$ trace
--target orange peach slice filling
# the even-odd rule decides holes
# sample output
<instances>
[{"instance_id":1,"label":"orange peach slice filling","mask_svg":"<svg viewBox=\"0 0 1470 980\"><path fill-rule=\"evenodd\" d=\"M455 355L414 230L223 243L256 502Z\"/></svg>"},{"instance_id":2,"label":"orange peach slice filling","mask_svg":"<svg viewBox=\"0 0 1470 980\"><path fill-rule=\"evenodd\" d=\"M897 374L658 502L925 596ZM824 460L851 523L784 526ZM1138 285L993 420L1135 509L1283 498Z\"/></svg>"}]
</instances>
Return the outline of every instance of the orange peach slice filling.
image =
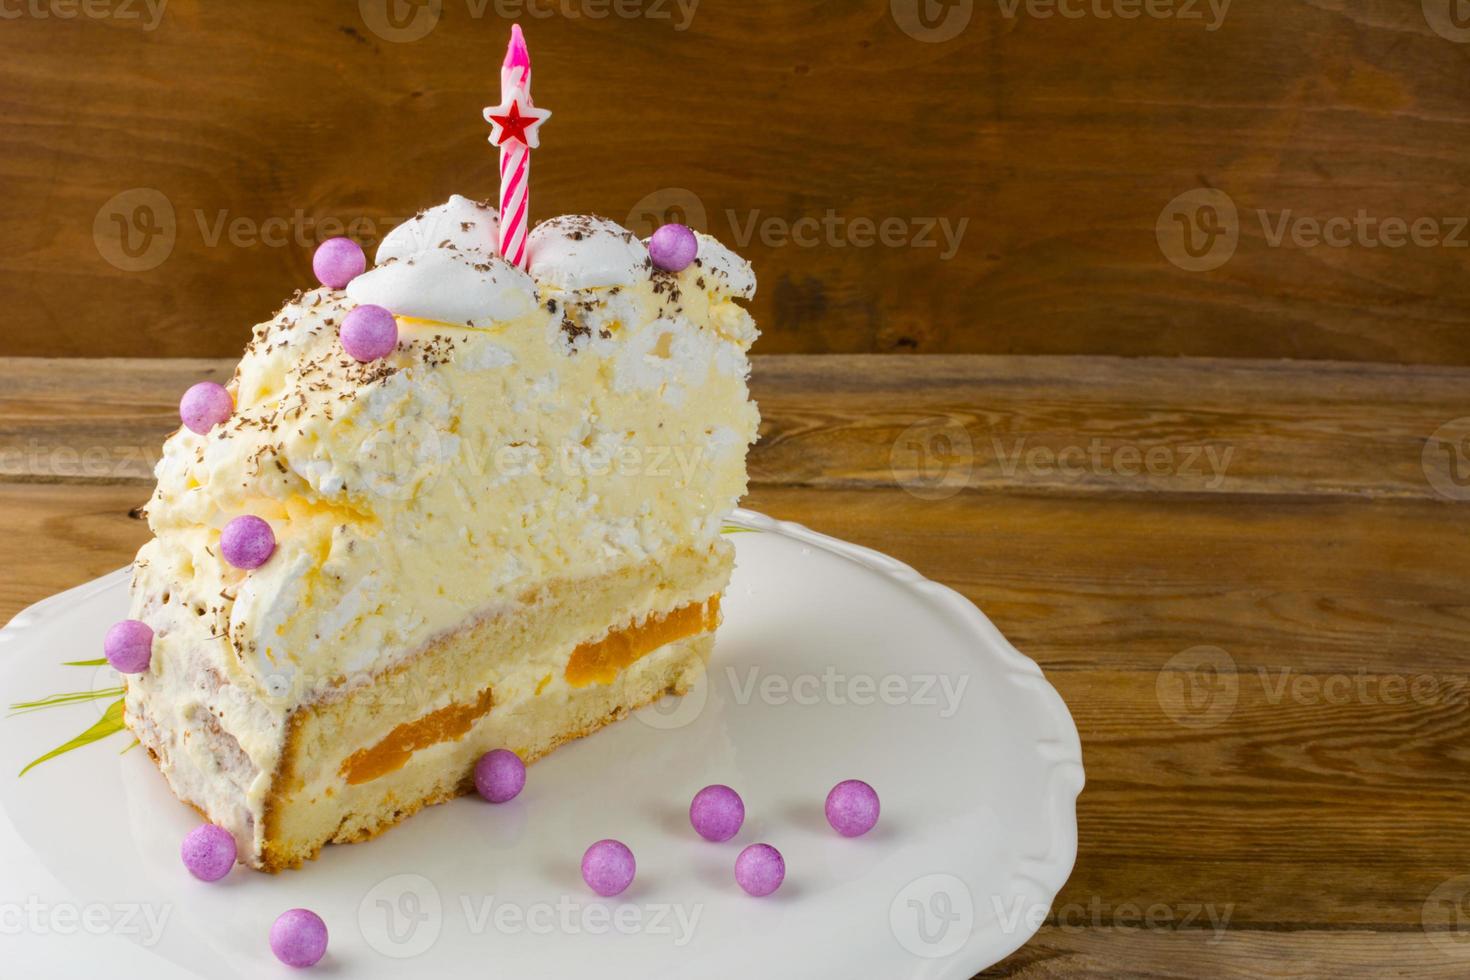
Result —
<instances>
[{"instance_id":1,"label":"orange peach slice filling","mask_svg":"<svg viewBox=\"0 0 1470 980\"><path fill-rule=\"evenodd\" d=\"M719 625L720 595L716 595L703 602L694 602L659 616L651 616L640 623L611 631L599 640L581 644L572 653L564 674L568 684L577 688L613 682L618 673L652 651L671 642L712 631ZM464 737L479 719L492 710L493 692L486 688L473 702L452 704L394 728L386 737L373 746L354 753L344 760L339 771L349 785L365 783L402 768L417 750ZM540 694L549 676L539 684L536 693Z\"/></svg>"},{"instance_id":2,"label":"orange peach slice filling","mask_svg":"<svg viewBox=\"0 0 1470 980\"><path fill-rule=\"evenodd\" d=\"M720 595L716 595L702 603L692 603L656 617L652 616L638 624L611 631L603 639L579 645L574 651L565 670L566 681L573 687L612 683L620 671L654 650L671 642L711 631L718 627Z\"/></svg>"},{"instance_id":3,"label":"orange peach slice filling","mask_svg":"<svg viewBox=\"0 0 1470 980\"><path fill-rule=\"evenodd\" d=\"M453 704L396 727L382 740L372 747L358 751L343 761L340 771L350 786L365 783L397 770L404 766L415 751L449 740L461 738L468 733L478 719L488 713L493 703L492 689L483 690L474 702L467 704Z\"/></svg>"}]
</instances>

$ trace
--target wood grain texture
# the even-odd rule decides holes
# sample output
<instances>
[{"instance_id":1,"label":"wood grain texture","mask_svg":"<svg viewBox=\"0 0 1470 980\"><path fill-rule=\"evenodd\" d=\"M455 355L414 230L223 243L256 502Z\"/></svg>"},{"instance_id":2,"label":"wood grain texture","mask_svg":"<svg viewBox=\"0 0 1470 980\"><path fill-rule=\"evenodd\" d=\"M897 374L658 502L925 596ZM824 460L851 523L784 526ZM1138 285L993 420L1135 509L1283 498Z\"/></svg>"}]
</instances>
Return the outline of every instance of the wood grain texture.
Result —
<instances>
[{"instance_id":1,"label":"wood grain texture","mask_svg":"<svg viewBox=\"0 0 1470 980\"><path fill-rule=\"evenodd\" d=\"M755 306L766 352L950 352L1321 358L1463 365L1470 362L1470 239L1461 189L1470 182L1470 49L1437 32L1418 0L1283 1L1151 4L1169 16L1109 16L1118 0L1066 0L1081 16L1042 15L1056 4L1027 0L927 6L969 20L946 42L917 41L916 0L702 2L627 0L643 16L594 16L606 0L558 0L549 17L522 16L536 53L538 99L556 112L535 165L535 212L597 211L645 227L653 215L688 216L749 254L763 279ZM7 192L0 271L8 313L0 354L229 356L291 290L309 281L309 245L342 226L371 242L394 220L457 191L492 196L495 164L478 112L495 95L495 64L519 1L447 0L425 36L364 11L433 9L391 0L225 4L170 0L155 24L140 3L137 18L35 15L7 19L0 44L0 170ZM1216 225L1239 243L1223 267L1193 272L1176 265L1184 227L1206 246ZM1167 207L1182 192L1220 189L1236 214L1190 210L1179 227ZM1333 245L1295 234L1300 219L1354 223ZM1383 220L1427 221L1429 231L1394 245ZM924 229L943 220L953 240ZM125 229L139 256L121 252Z\"/></svg>"},{"instance_id":2,"label":"wood grain texture","mask_svg":"<svg viewBox=\"0 0 1470 980\"><path fill-rule=\"evenodd\" d=\"M941 499L962 490L1233 495L1446 499L1429 476L1448 477L1447 457L1424 451L1433 434L1447 423L1470 416L1470 368L1398 368L1390 365L1195 360L980 356L892 359L874 356L755 356L751 389L765 416L761 437L750 458L751 483L837 488L905 486L923 499ZM177 397L196 380L229 378L233 360L0 359L0 475L22 480L63 481L81 478L149 482L162 438L177 426Z\"/></svg>"},{"instance_id":3,"label":"wood grain texture","mask_svg":"<svg viewBox=\"0 0 1470 980\"><path fill-rule=\"evenodd\" d=\"M1071 708L1082 738L1088 782L1078 806L1081 847L1076 868L1035 940L983 976L1028 978L1135 977L1462 977L1470 967L1470 886L1462 846L1470 827L1470 554L1461 546L1467 501L1438 493L1414 469L1430 429L1465 409L1463 371L1372 366L1061 358L758 358L753 381L766 419L747 505L886 552L972 598L1019 648L1039 662ZM23 469L0 473L0 615L125 563L147 534L128 513L150 489L139 471L46 473ZM45 362L0 360L0 458L24 440L110 448L156 438L170 427L175 395L191 379L228 370L226 362ZM1216 489L1116 471L1074 484L976 464L974 482L942 494L883 462L907 425L932 415L953 419L977 440L996 428L1060 447L1098 437L1146 447L1218 438L1238 442L1241 462Z\"/></svg>"},{"instance_id":4,"label":"wood grain texture","mask_svg":"<svg viewBox=\"0 0 1470 980\"><path fill-rule=\"evenodd\" d=\"M1470 950L1437 944L1425 935L1348 930L1278 932L1233 930L1219 936L1207 928L1175 930L1119 927L1069 928L1049 923L1023 950L978 976L994 980L1114 980L1121 976L1154 980L1197 980L1204 976L1221 980L1259 980L1263 977L1374 980L1385 977L1411 977L1426 980L1461 980L1470 962Z\"/></svg>"}]
</instances>

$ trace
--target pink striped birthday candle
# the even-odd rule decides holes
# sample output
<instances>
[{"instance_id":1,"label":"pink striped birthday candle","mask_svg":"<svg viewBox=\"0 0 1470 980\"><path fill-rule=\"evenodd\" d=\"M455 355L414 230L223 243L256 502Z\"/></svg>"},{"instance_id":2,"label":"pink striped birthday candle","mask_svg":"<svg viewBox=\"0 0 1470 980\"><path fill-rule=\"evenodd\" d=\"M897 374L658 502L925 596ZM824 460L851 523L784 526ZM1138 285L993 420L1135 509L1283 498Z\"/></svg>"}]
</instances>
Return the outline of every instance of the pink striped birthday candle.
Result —
<instances>
[{"instance_id":1,"label":"pink striped birthday candle","mask_svg":"<svg viewBox=\"0 0 1470 980\"><path fill-rule=\"evenodd\" d=\"M539 127L552 113L534 107L531 96L531 67L528 49L519 25L514 25L501 73L502 97L500 105L484 109L485 119L493 125L490 141L500 149L500 253L509 263L525 268L529 210L530 149L539 147Z\"/></svg>"}]
</instances>

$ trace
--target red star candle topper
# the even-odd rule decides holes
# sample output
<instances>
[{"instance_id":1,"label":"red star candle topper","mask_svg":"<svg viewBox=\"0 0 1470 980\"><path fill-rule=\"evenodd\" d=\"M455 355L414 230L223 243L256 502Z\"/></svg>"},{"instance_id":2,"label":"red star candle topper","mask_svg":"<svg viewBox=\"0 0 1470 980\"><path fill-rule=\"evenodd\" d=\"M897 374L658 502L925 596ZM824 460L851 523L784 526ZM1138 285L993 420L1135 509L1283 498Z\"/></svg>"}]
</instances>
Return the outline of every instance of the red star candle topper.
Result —
<instances>
[{"instance_id":1,"label":"red star candle topper","mask_svg":"<svg viewBox=\"0 0 1470 980\"><path fill-rule=\"evenodd\" d=\"M502 99L500 105L484 109L484 117L492 126L491 143L499 147L501 183L499 254L514 265L524 268L528 227L530 149L539 147L539 127L552 113L535 107L530 94L531 68L528 50L519 25L514 25L501 73Z\"/></svg>"}]
</instances>

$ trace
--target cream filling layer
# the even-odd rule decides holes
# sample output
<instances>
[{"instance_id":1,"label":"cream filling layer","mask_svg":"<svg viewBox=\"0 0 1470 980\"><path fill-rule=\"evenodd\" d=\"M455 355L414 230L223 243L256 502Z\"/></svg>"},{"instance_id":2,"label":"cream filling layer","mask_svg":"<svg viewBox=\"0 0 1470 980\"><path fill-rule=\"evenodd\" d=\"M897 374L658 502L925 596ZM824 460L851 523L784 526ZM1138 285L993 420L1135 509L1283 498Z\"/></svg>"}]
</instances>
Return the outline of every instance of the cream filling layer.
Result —
<instances>
[{"instance_id":1,"label":"cream filling layer","mask_svg":"<svg viewBox=\"0 0 1470 980\"><path fill-rule=\"evenodd\" d=\"M742 344L708 324L745 311L723 311L701 328L684 315L658 316L661 301L650 290L622 290L578 310L575 336L559 321L534 318L490 330L405 320L391 374L363 386L295 367L337 357L333 326L346 309L335 296L302 305L242 363L236 385L241 425L223 435L180 432L167 443L149 516L158 537L140 556L177 570L176 582L192 582L235 652L241 678L270 696L306 699L356 673L376 671L474 610L512 599L529 582L609 570L689 542L710 542L745 488L744 456L759 421L746 387L748 364ZM264 517L277 532L278 551L264 567L244 574L218 559L218 528L242 512ZM574 298L550 299L560 311Z\"/></svg>"}]
</instances>

